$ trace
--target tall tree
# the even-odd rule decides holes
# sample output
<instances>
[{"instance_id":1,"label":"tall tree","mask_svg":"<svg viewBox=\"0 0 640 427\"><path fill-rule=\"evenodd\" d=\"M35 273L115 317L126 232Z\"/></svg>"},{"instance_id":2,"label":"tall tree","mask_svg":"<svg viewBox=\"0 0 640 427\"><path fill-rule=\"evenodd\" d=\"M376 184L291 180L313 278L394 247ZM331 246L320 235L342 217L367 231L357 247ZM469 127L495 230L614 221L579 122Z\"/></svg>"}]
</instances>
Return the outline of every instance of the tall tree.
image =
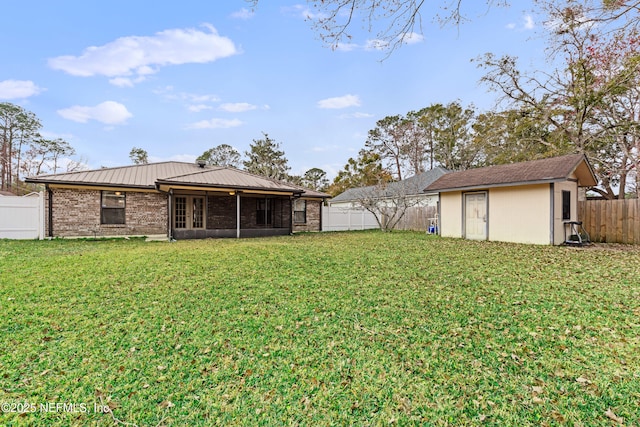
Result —
<instances>
[{"instance_id":1,"label":"tall tree","mask_svg":"<svg viewBox=\"0 0 640 427\"><path fill-rule=\"evenodd\" d=\"M423 117L426 113L427 108L417 111L410 111L406 116L405 121L406 135L405 144L403 148L403 154L406 164L408 176L414 175L433 169L433 140L430 139L429 128L422 126Z\"/></svg>"},{"instance_id":2,"label":"tall tree","mask_svg":"<svg viewBox=\"0 0 640 427\"><path fill-rule=\"evenodd\" d=\"M148 155L147 151L141 148L135 147L133 147L129 153L129 157L133 163L137 165L142 164L147 164L148 162Z\"/></svg>"},{"instance_id":3,"label":"tall tree","mask_svg":"<svg viewBox=\"0 0 640 427\"><path fill-rule=\"evenodd\" d=\"M479 114L473 124L473 143L482 153L479 160L479 165L486 166L518 162L555 156L570 153L572 148L556 133L552 133L547 122L532 111L522 110L507 110L498 112L488 112ZM546 144L547 140L554 142Z\"/></svg>"},{"instance_id":4,"label":"tall tree","mask_svg":"<svg viewBox=\"0 0 640 427\"><path fill-rule=\"evenodd\" d=\"M280 144L269 137L267 133L263 133L263 139L254 139L250 147L250 151L245 152L246 159L243 163L245 170L252 173L280 180L287 179L290 168L286 159L284 151L280 150Z\"/></svg>"},{"instance_id":5,"label":"tall tree","mask_svg":"<svg viewBox=\"0 0 640 427\"><path fill-rule=\"evenodd\" d=\"M66 165L66 170L81 167L68 157L76 154L75 149L66 141L60 138L54 139L46 139L40 137L32 141L28 149L25 153L25 159L22 166L22 169L26 175L34 176L46 173L57 173L62 166L63 160Z\"/></svg>"},{"instance_id":6,"label":"tall tree","mask_svg":"<svg viewBox=\"0 0 640 427\"><path fill-rule=\"evenodd\" d=\"M227 144L222 144L205 151L202 155L198 157L198 160L205 160L208 164L216 166L240 168L241 160L241 154L234 148Z\"/></svg>"},{"instance_id":7,"label":"tall tree","mask_svg":"<svg viewBox=\"0 0 640 427\"><path fill-rule=\"evenodd\" d=\"M21 168L21 164L23 151L34 139L39 138L39 131L41 127L41 123L34 113L26 110L19 106L9 103L0 103L0 189L6 190L11 188L14 182L18 181Z\"/></svg>"},{"instance_id":8,"label":"tall tree","mask_svg":"<svg viewBox=\"0 0 640 427\"><path fill-rule=\"evenodd\" d=\"M302 185L308 188L318 191L325 191L329 183L326 172L319 168L311 168L305 172L302 178Z\"/></svg>"},{"instance_id":9,"label":"tall tree","mask_svg":"<svg viewBox=\"0 0 640 427\"><path fill-rule=\"evenodd\" d=\"M473 107L463 107L457 100L446 105L434 104L424 110L421 119L421 126L427 130L431 140L433 157L436 163L449 170L464 170L478 165L481 159L481 150L473 142L471 133L473 121L476 113Z\"/></svg>"},{"instance_id":10,"label":"tall tree","mask_svg":"<svg viewBox=\"0 0 640 427\"><path fill-rule=\"evenodd\" d=\"M633 158L625 153L633 153L636 138L631 135L634 114L628 114L639 105L632 106L639 75L636 26L623 23L616 27L592 24L598 22L614 25L613 21L603 20L620 6L634 6L629 2L609 2L605 5L589 0L579 2L571 0L560 2L542 0L538 2L548 14L546 27L549 32L549 62L559 67L549 73L536 72L524 73L518 68L516 58L509 56L497 58L487 53L481 65L488 71L481 80L492 89L503 95L502 99L508 108L532 112L536 116L544 119L553 138L539 140L552 151L565 150L565 144L569 144L572 151L588 154L600 181L600 188L592 189L607 198L623 197L630 168L635 168ZM632 7L625 12L627 18L631 18ZM623 187L616 196L616 186Z\"/></svg>"},{"instance_id":11,"label":"tall tree","mask_svg":"<svg viewBox=\"0 0 640 427\"><path fill-rule=\"evenodd\" d=\"M382 165L380 156L367 150L361 149L356 159L350 157L346 164L333 180L332 184L328 187L327 191L331 196L335 196L347 190L347 189L375 185L392 181L392 176Z\"/></svg>"},{"instance_id":12,"label":"tall tree","mask_svg":"<svg viewBox=\"0 0 640 427\"><path fill-rule=\"evenodd\" d=\"M386 163L386 167L393 174L395 179L399 180L403 180L405 148L408 144L409 137L409 133L411 129L410 125L404 117L399 115L388 116L376 122L376 127L369 131L365 146L369 150L373 153L378 154L381 160Z\"/></svg>"}]
</instances>

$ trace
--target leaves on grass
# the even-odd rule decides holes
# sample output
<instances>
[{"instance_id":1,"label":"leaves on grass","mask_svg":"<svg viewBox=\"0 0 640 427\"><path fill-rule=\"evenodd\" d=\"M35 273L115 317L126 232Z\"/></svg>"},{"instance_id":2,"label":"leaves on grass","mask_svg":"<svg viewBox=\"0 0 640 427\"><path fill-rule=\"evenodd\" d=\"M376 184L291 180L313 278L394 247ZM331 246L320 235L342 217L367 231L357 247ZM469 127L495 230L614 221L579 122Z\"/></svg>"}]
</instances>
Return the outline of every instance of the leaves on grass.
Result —
<instances>
[{"instance_id":1,"label":"leaves on grass","mask_svg":"<svg viewBox=\"0 0 640 427\"><path fill-rule=\"evenodd\" d=\"M634 368L640 365L637 317L640 312L640 250L621 253L429 238L422 233L329 233L267 239L187 241L174 243L50 241L0 243L3 294L11 297L0 312L0 348L11 349L0 356L0 400L59 399L117 404L117 419L144 425L276 425L289 424L382 425L392 420L398 424L589 425L634 424L640 388ZM18 423L60 426L117 422L113 412L110 419L102 414L74 414L75 418L42 414L37 418L20 418Z\"/></svg>"},{"instance_id":2,"label":"leaves on grass","mask_svg":"<svg viewBox=\"0 0 640 427\"><path fill-rule=\"evenodd\" d=\"M605 416L611 420L619 424L623 424L624 423L624 419L625 418L617 416L610 408L605 412Z\"/></svg>"}]
</instances>

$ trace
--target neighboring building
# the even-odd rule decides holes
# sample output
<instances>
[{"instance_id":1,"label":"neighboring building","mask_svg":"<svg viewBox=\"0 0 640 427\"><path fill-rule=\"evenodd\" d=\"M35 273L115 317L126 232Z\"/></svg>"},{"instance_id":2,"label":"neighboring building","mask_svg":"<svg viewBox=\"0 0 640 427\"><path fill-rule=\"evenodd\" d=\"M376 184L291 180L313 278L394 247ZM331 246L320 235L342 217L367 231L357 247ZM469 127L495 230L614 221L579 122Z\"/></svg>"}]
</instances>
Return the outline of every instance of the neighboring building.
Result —
<instances>
[{"instance_id":1,"label":"neighboring building","mask_svg":"<svg viewBox=\"0 0 640 427\"><path fill-rule=\"evenodd\" d=\"M445 168L437 167L436 168L416 175L410 178L401 181L388 183L383 187L373 186L353 188L349 189L333 198L328 201L329 206L337 208L342 208L349 209L353 208L358 209L362 207L362 200L370 195L375 195L375 197L382 200L400 196L414 199L413 205L421 207L436 207L438 200L438 192L425 193L423 190L432 183L448 172Z\"/></svg>"},{"instance_id":2,"label":"neighboring building","mask_svg":"<svg viewBox=\"0 0 640 427\"><path fill-rule=\"evenodd\" d=\"M329 195L232 168L216 167L180 162L162 162L40 176L26 178L27 182L44 184L46 188L46 236L53 237L163 236L172 239L187 239L217 237L251 237L289 234L296 231L321 231L321 208L323 201Z\"/></svg>"},{"instance_id":3,"label":"neighboring building","mask_svg":"<svg viewBox=\"0 0 640 427\"><path fill-rule=\"evenodd\" d=\"M565 242L565 233L569 233L569 222L577 221L578 202L581 187L591 187L598 184L592 168L584 155L577 154L512 164L473 169L446 174L425 188L426 193L438 192L440 201L440 235L447 237L525 243L558 245Z\"/></svg>"}]
</instances>

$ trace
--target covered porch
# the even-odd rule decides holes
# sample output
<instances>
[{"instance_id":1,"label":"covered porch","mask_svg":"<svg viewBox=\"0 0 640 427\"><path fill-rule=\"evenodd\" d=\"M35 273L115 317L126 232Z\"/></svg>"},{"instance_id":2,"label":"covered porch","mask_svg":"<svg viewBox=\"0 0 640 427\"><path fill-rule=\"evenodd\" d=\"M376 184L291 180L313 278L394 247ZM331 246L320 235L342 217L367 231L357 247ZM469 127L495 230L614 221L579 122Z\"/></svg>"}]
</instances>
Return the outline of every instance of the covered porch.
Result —
<instances>
[{"instance_id":1,"label":"covered porch","mask_svg":"<svg viewBox=\"0 0 640 427\"><path fill-rule=\"evenodd\" d=\"M179 189L170 189L169 194L169 237L176 240L185 239L214 238L238 238L288 235L293 232L292 204L294 199L293 193L287 194L272 194L268 192L251 192L236 190L226 192L212 191L199 191Z\"/></svg>"}]
</instances>

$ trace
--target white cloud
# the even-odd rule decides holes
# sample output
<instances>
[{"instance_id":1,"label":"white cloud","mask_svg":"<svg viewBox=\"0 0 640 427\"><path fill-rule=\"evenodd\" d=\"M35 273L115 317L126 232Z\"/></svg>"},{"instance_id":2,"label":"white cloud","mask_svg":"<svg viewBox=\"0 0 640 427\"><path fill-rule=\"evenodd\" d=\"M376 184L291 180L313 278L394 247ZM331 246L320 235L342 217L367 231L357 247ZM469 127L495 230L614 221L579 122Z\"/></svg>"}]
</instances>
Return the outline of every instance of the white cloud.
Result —
<instances>
[{"instance_id":1,"label":"white cloud","mask_svg":"<svg viewBox=\"0 0 640 427\"><path fill-rule=\"evenodd\" d=\"M527 15L523 18L525 19L524 28L524 29L529 30L531 30L535 28L535 23L532 16L531 15Z\"/></svg>"},{"instance_id":2,"label":"white cloud","mask_svg":"<svg viewBox=\"0 0 640 427\"><path fill-rule=\"evenodd\" d=\"M409 33L404 34L403 40L402 40L404 44L416 44L424 41L424 36L421 34L413 32Z\"/></svg>"},{"instance_id":3,"label":"white cloud","mask_svg":"<svg viewBox=\"0 0 640 427\"><path fill-rule=\"evenodd\" d=\"M196 163L197 155L187 154L178 154L168 157L161 157L149 155L149 162L152 163L160 162L175 161L191 163Z\"/></svg>"},{"instance_id":4,"label":"white cloud","mask_svg":"<svg viewBox=\"0 0 640 427\"><path fill-rule=\"evenodd\" d=\"M204 104L198 104L196 105L190 105L188 108L189 111L194 112L199 112L204 110L208 110L213 108L212 106Z\"/></svg>"},{"instance_id":5,"label":"white cloud","mask_svg":"<svg viewBox=\"0 0 640 427\"><path fill-rule=\"evenodd\" d=\"M360 48L361 47L357 44L351 43L339 43L335 46L337 51L350 52Z\"/></svg>"},{"instance_id":6,"label":"white cloud","mask_svg":"<svg viewBox=\"0 0 640 427\"><path fill-rule=\"evenodd\" d=\"M288 7L284 7L281 9L284 13L295 16L299 17L306 20L317 20L322 19L327 17L327 15L322 13L317 13L313 12L310 8L305 5L298 4L293 6Z\"/></svg>"},{"instance_id":7,"label":"white cloud","mask_svg":"<svg viewBox=\"0 0 640 427\"><path fill-rule=\"evenodd\" d=\"M231 16L233 18L245 20L251 19L254 15L254 12L246 8L241 8L240 10L232 13Z\"/></svg>"},{"instance_id":8,"label":"white cloud","mask_svg":"<svg viewBox=\"0 0 640 427\"><path fill-rule=\"evenodd\" d=\"M339 109L346 108L354 106L360 106L361 102L359 96L355 95L348 94L341 97L328 98L317 102L317 107L324 109Z\"/></svg>"},{"instance_id":9,"label":"white cloud","mask_svg":"<svg viewBox=\"0 0 640 427\"><path fill-rule=\"evenodd\" d=\"M338 116L342 119L349 119L353 118L356 119L365 118L369 118L374 117L374 115L369 113L355 112L356 113L349 114L345 114Z\"/></svg>"},{"instance_id":10,"label":"white cloud","mask_svg":"<svg viewBox=\"0 0 640 427\"><path fill-rule=\"evenodd\" d=\"M0 81L0 99L22 99L37 95L43 91L43 89L38 87L34 82L26 80L7 80L3 81Z\"/></svg>"},{"instance_id":11,"label":"white cloud","mask_svg":"<svg viewBox=\"0 0 640 427\"><path fill-rule=\"evenodd\" d=\"M220 105L219 109L223 111L231 112L236 113L249 111L257 109L258 107L252 104L246 103L225 103Z\"/></svg>"},{"instance_id":12,"label":"white cloud","mask_svg":"<svg viewBox=\"0 0 640 427\"><path fill-rule=\"evenodd\" d=\"M69 55L50 58L48 62L51 68L76 76L86 77L98 75L109 77L112 84L123 86L129 86L144 80L148 75L156 73L161 66L194 63L206 63L237 54L239 50L229 38L220 36L212 25L204 25L208 31L192 29L171 29L159 32L152 36L134 36L122 37L101 46L92 46L87 48L78 56Z\"/></svg>"},{"instance_id":13,"label":"white cloud","mask_svg":"<svg viewBox=\"0 0 640 427\"><path fill-rule=\"evenodd\" d=\"M125 123L125 121L133 116L124 105L113 101L106 101L94 106L73 106L69 108L58 110L57 113L64 118L70 120L82 123L86 123L90 120L94 120L103 123L112 125Z\"/></svg>"},{"instance_id":14,"label":"white cloud","mask_svg":"<svg viewBox=\"0 0 640 427\"><path fill-rule=\"evenodd\" d=\"M384 50L388 47L389 43L386 41L378 39L370 39L372 40L367 40L367 41L364 47L365 50Z\"/></svg>"},{"instance_id":15,"label":"white cloud","mask_svg":"<svg viewBox=\"0 0 640 427\"><path fill-rule=\"evenodd\" d=\"M523 21L522 26L520 26L515 23L510 23L505 26L509 30L515 30L524 31L531 30L535 29L535 23L534 18L530 15L526 15L523 17Z\"/></svg>"},{"instance_id":16,"label":"white cloud","mask_svg":"<svg viewBox=\"0 0 640 427\"><path fill-rule=\"evenodd\" d=\"M210 129L229 128L241 126L244 123L238 119L231 119L213 118L209 120L204 120L187 125L186 129Z\"/></svg>"},{"instance_id":17,"label":"white cloud","mask_svg":"<svg viewBox=\"0 0 640 427\"><path fill-rule=\"evenodd\" d=\"M187 109L192 112L199 112L205 110L213 109L212 103L221 101L218 96L209 94L197 94L182 92L174 93L174 89L171 85L166 87L154 90L154 93L170 101L177 101L187 104Z\"/></svg>"}]
</instances>

